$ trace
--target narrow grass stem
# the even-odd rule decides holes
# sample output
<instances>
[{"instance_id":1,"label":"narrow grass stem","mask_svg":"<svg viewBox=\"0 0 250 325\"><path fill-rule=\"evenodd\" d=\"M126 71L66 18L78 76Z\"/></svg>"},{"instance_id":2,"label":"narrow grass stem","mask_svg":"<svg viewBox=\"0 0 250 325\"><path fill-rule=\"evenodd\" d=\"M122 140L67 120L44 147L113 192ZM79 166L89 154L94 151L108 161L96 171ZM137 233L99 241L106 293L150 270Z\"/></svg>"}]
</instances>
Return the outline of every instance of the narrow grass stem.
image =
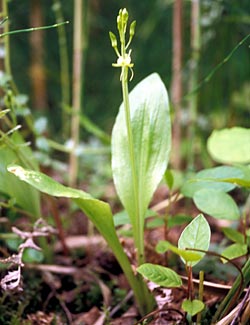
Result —
<instances>
[{"instance_id":1,"label":"narrow grass stem","mask_svg":"<svg viewBox=\"0 0 250 325\"><path fill-rule=\"evenodd\" d=\"M80 116L82 99L82 95L81 91L82 87L82 66L83 60L82 37L82 25L83 1L81 0L74 0L74 38L73 61L73 72L72 107L71 130L71 137L73 145L71 153L69 159L69 183L71 187L75 187L77 182L78 167L78 158L76 152L76 150L79 144L80 128Z\"/></svg>"},{"instance_id":2,"label":"narrow grass stem","mask_svg":"<svg viewBox=\"0 0 250 325\"><path fill-rule=\"evenodd\" d=\"M198 296L199 300L203 302L204 286L204 271L200 271L199 274L199 292ZM197 314L196 321L197 325L201 324L201 320L202 312L200 312Z\"/></svg>"},{"instance_id":3,"label":"narrow grass stem","mask_svg":"<svg viewBox=\"0 0 250 325\"><path fill-rule=\"evenodd\" d=\"M60 25L60 28L57 29L58 33L59 50L60 64L60 72L61 86L62 108L62 127L63 135L67 140L69 133L69 123L68 114L66 108L70 106L70 88L69 63L69 59L67 43L66 30L64 25ZM62 7L60 0L53 0L53 7L55 14L57 23L60 24L64 20L63 16Z\"/></svg>"}]
</instances>

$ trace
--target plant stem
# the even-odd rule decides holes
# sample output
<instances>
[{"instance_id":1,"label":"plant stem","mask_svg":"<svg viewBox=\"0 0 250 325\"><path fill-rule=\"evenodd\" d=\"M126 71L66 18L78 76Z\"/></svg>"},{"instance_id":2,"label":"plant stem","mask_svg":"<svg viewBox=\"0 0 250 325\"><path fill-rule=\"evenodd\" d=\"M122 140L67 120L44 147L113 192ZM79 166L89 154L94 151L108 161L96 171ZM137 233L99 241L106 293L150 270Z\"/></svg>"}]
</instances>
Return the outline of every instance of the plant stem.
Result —
<instances>
[{"instance_id":1,"label":"plant stem","mask_svg":"<svg viewBox=\"0 0 250 325\"><path fill-rule=\"evenodd\" d=\"M201 45L200 28L200 5L199 0L192 0L191 5L191 46L192 50L190 64L191 65L190 72L189 90L191 91L197 87L198 81L198 73L199 69L198 67L200 59L200 49ZM190 144L188 147L187 157L188 163L188 169L192 171L194 168L194 157L196 141L195 142L196 128L197 113L198 99L198 93L195 93L191 96L189 105L190 115L190 119L188 131L188 139Z\"/></svg>"},{"instance_id":2,"label":"plant stem","mask_svg":"<svg viewBox=\"0 0 250 325\"><path fill-rule=\"evenodd\" d=\"M131 123L130 110L128 90L128 67L122 67L122 84L123 100L126 118L128 140L130 159L130 164L132 175L133 180L132 189L134 194L135 206L135 213L132 219L133 221L133 232L136 250L137 258L137 264L140 265L145 262L144 245L144 216L141 212L139 187L137 174L136 169L136 165L134 147L132 127ZM145 315L146 313L151 312L155 303L154 299L143 280L138 274L136 278L134 274L131 274L131 268L125 269L128 267L127 263L123 266L121 260L119 262L134 292L135 297L138 304L141 315Z\"/></svg>"},{"instance_id":3,"label":"plant stem","mask_svg":"<svg viewBox=\"0 0 250 325\"><path fill-rule=\"evenodd\" d=\"M133 182L132 186L133 188L134 197L136 209L135 214L135 218L130 219L134 220L133 231L134 234L137 257L137 261L138 265L144 264L144 216L141 215L141 211L140 207L139 198L138 177L137 177L135 157L133 135L131 121L130 113L130 109L128 89L128 67L124 66L126 67L122 67L122 84L123 100L125 112L126 121L127 129L128 141L130 160L130 164ZM126 55L123 52L122 55ZM125 52L125 45L124 50Z\"/></svg>"},{"instance_id":4,"label":"plant stem","mask_svg":"<svg viewBox=\"0 0 250 325\"><path fill-rule=\"evenodd\" d=\"M58 29L59 52L60 60L60 71L61 85L62 107L62 131L63 136L67 139L69 134L69 121L68 117L67 108L70 107L70 88L69 65L69 58L67 48L67 42L65 26L61 25ZM62 9L61 2L60 0L53 0L53 7L55 14L57 23L60 23L64 21Z\"/></svg>"},{"instance_id":5,"label":"plant stem","mask_svg":"<svg viewBox=\"0 0 250 325\"><path fill-rule=\"evenodd\" d=\"M76 187L78 168L78 158L76 152L77 147L79 143L80 121L81 99L82 77L82 63L83 59L82 46L82 22L83 0L74 0L74 41L73 64L73 98L72 109L71 132L71 139L73 143L72 150L70 155L69 168L69 183L71 187Z\"/></svg>"},{"instance_id":6,"label":"plant stem","mask_svg":"<svg viewBox=\"0 0 250 325\"><path fill-rule=\"evenodd\" d=\"M155 304L155 301L153 296L149 291L146 284L142 278L139 274L135 275L131 267L129 260L122 247L118 238L118 237L109 238L105 238L111 248L119 263L132 289L141 315L143 316L152 311Z\"/></svg>"},{"instance_id":7,"label":"plant stem","mask_svg":"<svg viewBox=\"0 0 250 325\"><path fill-rule=\"evenodd\" d=\"M199 274L199 300L203 302L204 286L204 271L200 271ZM198 325L201 324L201 320L202 312L197 313L196 322Z\"/></svg>"},{"instance_id":8,"label":"plant stem","mask_svg":"<svg viewBox=\"0 0 250 325\"><path fill-rule=\"evenodd\" d=\"M182 87L182 26L182 0L175 0L173 7L173 45L172 68L172 73L171 96L173 104L175 111L175 115L173 123L173 136L172 147L175 148L174 153L172 157L172 164L175 169L180 169L181 163L181 109Z\"/></svg>"},{"instance_id":9,"label":"plant stem","mask_svg":"<svg viewBox=\"0 0 250 325\"><path fill-rule=\"evenodd\" d=\"M9 24L7 19L4 23L3 28L3 32L0 36L5 35L6 35L4 39L3 38L4 53L5 51L4 56L3 60L4 60L3 66L2 68L7 75L11 77L11 83L12 89L16 95L17 91L17 89L12 77L11 67L10 60L10 51L9 32ZM1 8L0 19L5 19L7 16L8 18L8 1L6 0L2 0Z\"/></svg>"}]
</instances>

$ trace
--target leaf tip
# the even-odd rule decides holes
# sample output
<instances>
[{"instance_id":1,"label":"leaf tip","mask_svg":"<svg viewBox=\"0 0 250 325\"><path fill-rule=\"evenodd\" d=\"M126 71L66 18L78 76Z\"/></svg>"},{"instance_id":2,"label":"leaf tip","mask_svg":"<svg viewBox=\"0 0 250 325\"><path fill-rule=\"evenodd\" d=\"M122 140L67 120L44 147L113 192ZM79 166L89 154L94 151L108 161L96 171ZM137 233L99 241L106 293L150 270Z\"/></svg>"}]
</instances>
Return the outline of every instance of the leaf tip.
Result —
<instances>
[{"instance_id":1,"label":"leaf tip","mask_svg":"<svg viewBox=\"0 0 250 325\"><path fill-rule=\"evenodd\" d=\"M7 167L7 169L8 171L16 176L22 180L26 178L25 175L24 170L21 166L15 165L11 165Z\"/></svg>"}]
</instances>

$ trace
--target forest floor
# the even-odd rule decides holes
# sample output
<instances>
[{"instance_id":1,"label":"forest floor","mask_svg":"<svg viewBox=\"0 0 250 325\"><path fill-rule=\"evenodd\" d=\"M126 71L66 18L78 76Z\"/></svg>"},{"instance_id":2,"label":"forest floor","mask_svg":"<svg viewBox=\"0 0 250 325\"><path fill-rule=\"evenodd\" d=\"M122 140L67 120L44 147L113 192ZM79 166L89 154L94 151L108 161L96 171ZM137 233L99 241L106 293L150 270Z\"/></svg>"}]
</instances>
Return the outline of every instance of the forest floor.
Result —
<instances>
[{"instance_id":1,"label":"forest floor","mask_svg":"<svg viewBox=\"0 0 250 325\"><path fill-rule=\"evenodd\" d=\"M70 210L69 201L62 199L57 199L53 204L52 218L60 219L64 229L58 237L50 239L49 248L52 257L51 262L46 264L28 263L24 265L22 273L22 291L7 293L1 292L0 299L0 324L45 324L100 325L105 324L116 325L120 324L125 325L139 324L140 318L138 311L134 302L133 295L119 265L102 237L92 229L83 213ZM146 256L147 262L168 266L183 276L183 286L175 289L159 287L149 282L149 287L156 299L157 306L150 319L150 324L186 324L185 315L181 308L182 301L187 298L187 281L185 268L179 257L172 254L157 254L154 249L158 241L166 239L175 245L185 225L179 225L166 230L164 226L160 226L153 228L146 228L145 235ZM201 324L210 324L217 304L225 296L237 273L231 265L224 266L217 257L207 256L194 269L193 277L194 291L197 295L198 287L199 270L203 270L205 274L204 293L204 302L206 306L206 320ZM171 216L183 214L194 217L199 213L193 204L182 199L171 208ZM222 224L216 220L206 216L211 228L212 234L210 249L217 251L223 237L220 229ZM125 250L131 261L135 266L135 253L131 237L123 235L129 231L128 224L119 229L120 237ZM156 206L168 198L168 192L166 187L162 186L156 192L151 206ZM15 226L21 229L29 228L29 222L23 217L16 220ZM50 208L47 199L43 197L43 214L48 216ZM115 194L111 185L104 200L108 200ZM1 247L2 255L10 254L6 247ZM115 202L113 209L119 209ZM159 213L165 213L164 207Z\"/></svg>"}]
</instances>

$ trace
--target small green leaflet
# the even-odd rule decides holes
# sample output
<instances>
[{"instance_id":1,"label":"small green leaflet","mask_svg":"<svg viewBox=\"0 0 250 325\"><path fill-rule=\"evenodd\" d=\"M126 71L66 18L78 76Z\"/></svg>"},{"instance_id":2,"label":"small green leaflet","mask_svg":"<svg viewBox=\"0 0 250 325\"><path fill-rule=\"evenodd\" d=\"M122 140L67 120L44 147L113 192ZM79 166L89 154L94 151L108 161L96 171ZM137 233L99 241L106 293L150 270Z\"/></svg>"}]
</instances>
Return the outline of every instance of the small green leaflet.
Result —
<instances>
[{"instance_id":1,"label":"small green leaflet","mask_svg":"<svg viewBox=\"0 0 250 325\"><path fill-rule=\"evenodd\" d=\"M159 242L156 247L156 251L159 253L164 253L169 250L170 250L181 257L187 262L190 262L199 261L201 257L200 258L200 253L196 252L189 251L177 248L177 247L171 244L167 241L159 241Z\"/></svg>"},{"instance_id":2,"label":"small green leaflet","mask_svg":"<svg viewBox=\"0 0 250 325\"><path fill-rule=\"evenodd\" d=\"M221 252L221 255L231 260L232 259L234 259L243 256L247 254L247 245L245 244L234 243L226 248L225 250ZM223 263L227 263L228 261L222 258L221 259Z\"/></svg>"},{"instance_id":3,"label":"small green leaflet","mask_svg":"<svg viewBox=\"0 0 250 325\"><path fill-rule=\"evenodd\" d=\"M137 269L138 272L147 279L157 284L158 285L166 287L178 287L182 285L182 281L180 277L177 273L170 269L166 267L160 266L162 265L157 265L149 263L145 263L145 264L140 265Z\"/></svg>"},{"instance_id":4,"label":"small green leaflet","mask_svg":"<svg viewBox=\"0 0 250 325\"><path fill-rule=\"evenodd\" d=\"M190 224L186 226L181 235L178 242L178 248L182 250L189 249L200 249L206 251L208 250L210 242L211 233L210 228L208 223L202 214L199 214ZM191 262L182 258L182 260L190 266L193 266L199 262L200 261L195 261ZM201 260L204 255L204 253L198 252L194 252L200 255Z\"/></svg>"},{"instance_id":5,"label":"small green leaflet","mask_svg":"<svg viewBox=\"0 0 250 325\"><path fill-rule=\"evenodd\" d=\"M204 303L202 301L198 300L194 299L196 300L184 300L182 304L182 309L186 312L192 316L196 315L204 309Z\"/></svg>"}]
</instances>

